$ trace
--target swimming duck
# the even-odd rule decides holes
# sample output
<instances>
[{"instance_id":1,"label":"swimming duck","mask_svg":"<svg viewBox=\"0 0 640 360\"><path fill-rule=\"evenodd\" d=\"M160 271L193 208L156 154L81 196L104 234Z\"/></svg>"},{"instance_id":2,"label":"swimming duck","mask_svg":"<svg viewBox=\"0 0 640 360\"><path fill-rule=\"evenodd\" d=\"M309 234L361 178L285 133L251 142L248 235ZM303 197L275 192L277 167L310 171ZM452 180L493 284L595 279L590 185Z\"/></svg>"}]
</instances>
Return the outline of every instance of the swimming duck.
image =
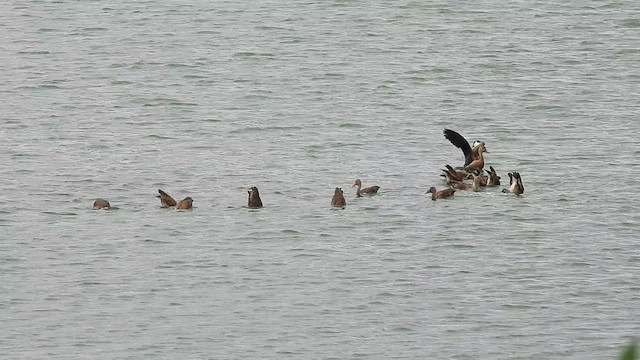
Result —
<instances>
[{"instance_id":1,"label":"swimming duck","mask_svg":"<svg viewBox=\"0 0 640 360\"><path fill-rule=\"evenodd\" d=\"M455 131L446 128L443 132L444 135L452 144L461 149L465 157L464 167L468 166L472 162L480 157L480 146L485 147L486 152L486 147L484 142L476 140L473 144L473 147L471 147L465 138L461 135Z\"/></svg>"},{"instance_id":2,"label":"swimming duck","mask_svg":"<svg viewBox=\"0 0 640 360\"><path fill-rule=\"evenodd\" d=\"M437 199L444 199L453 196L456 190L451 188L449 188L439 191L437 191L435 187L431 187L427 193L431 193L432 194L431 198L435 201Z\"/></svg>"},{"instance_id":3,"label":"swimming duck","mask_svg":"<svg viewBox=\"0 0 640 360\"><path fill-rule=\"evenodd\" d=\"M158 189L159 195L156 197L160 198L162 208L167 208L176 206L176 201L169 195L165 192L160 189Z\"/></svg>"},{"instance_id":4,"label":"swimming duck","mask_svg":"<svg viewBox=\"0 0 640 360\"><path fill-rule=\"evenodd\" d=\"M259 192L257 187L253 186L248 192L248 207L251 208L259 208L263 207L263 205L260 197Z\"/></svg>"},{"instance_id":5,"label":"swimming duck","mask_svg":"<svg viewBox=\"0 0 640 360\"><path fill-rule=\"evenodd\" d=\"M342 207L346 206L346 201L344 197L342 189L336 186L334 194L331 201L331 205L334 206Z\"/></svg>"},{"instance_id":6,"label":"swimming duck","mask_svg":"<svg viewBox=\"0 0 640 360\"><path fill-rule=\"evenodd\" d=\"M193 200L191 197L187 197L184 199L179 201L176 205L176 210L184 210L191 209L192 207Z\"/></svg>"},{"instance_id":7,"label":"swimming duck","mask_svg":"<svg viewBox=\"0 0 640 360\"><path fill-rule=\"evenodd\" d=\"M357 190L356 193L357 197L361 197L364 195L376 195L380 187L378 186L373 186L362 189L361 188L361 179L357 179L353 181L352 187L357 186Z\"/></svg>"},{"instance_id":8,"label":"swimming duck","mask_svg":"<svg viewBox=\"0 0 640 360\"><path fill-rule=\"evenodd\" d=\"M514 172L512 173L508 173L510 180L510 186L508 189L503 187L502 192L507 193L512 193L516 195L521 195L524 191L524 187L521 178L520 174L518 172Z\"/></svg>"},{"instance_id":9,"label":"swimming duck","mask_svg":"<svg viewBox=\"0 0 640 360\"><path fill-rule=\"evenodd\" d=\"M100 198L99 198L95 200L93 204L93 209L102 209L109 210L110 208L110 204L107 200Z\"/></svg>"}]
</instances>

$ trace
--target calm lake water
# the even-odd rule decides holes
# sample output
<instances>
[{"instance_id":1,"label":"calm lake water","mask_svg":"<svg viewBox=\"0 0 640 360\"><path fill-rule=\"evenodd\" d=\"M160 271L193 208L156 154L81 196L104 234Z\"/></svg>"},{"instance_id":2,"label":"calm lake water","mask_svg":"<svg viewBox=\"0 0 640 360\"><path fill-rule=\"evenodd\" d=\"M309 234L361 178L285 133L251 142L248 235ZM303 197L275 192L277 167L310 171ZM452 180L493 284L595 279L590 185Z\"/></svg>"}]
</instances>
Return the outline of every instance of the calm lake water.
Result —
<instances>
[{"instance_id":1,"label":"calm lake water","mask_svg":"<svg viewBox=\"0 0 640 360\"><path fill-rule=\"evenodd\" d=\"M640 3L632 1L230 1L154 1L118 2L64 1L9 1L0 8L0 184L0 316L0 350L9 359L353 359L614 359L631 336L640 336L640 196L635 182L640 175ZM462 165L463 154L441 135L444 128L456 129L469 140L484 140L490 153L485 157L508 184L507 171L520 171L526 190L522 197L501 193L499 188L457 192L454 199L432 202L424 192L431 186L445 187L439 175L444 164ZM179 198L194 197L194 210L185 212L159 208L158 187ZM257 211L245 208L248 187L259 187L265 207ZM355 198L354 179L382 188L376 197ZM344 188L348 207L334 210L328 204L336 186ZM109 211L90 210L95 197L107 198L115 208Z\"/></svg>"}]
</instances>

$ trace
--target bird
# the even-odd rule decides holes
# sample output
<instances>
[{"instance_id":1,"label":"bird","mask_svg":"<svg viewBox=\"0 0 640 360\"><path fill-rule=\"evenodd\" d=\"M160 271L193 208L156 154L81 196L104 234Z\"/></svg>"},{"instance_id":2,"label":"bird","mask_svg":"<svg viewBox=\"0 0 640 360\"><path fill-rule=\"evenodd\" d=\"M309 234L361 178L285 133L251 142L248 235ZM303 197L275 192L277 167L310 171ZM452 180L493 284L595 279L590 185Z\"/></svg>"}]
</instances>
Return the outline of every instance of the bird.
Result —
<instances>
[{"instance_id":1,"label":"bird","mask_svg":"<svg viewBox=\"0 0 640 360\"><path fill-rule=\"evenodd\" d=\"M484 177L480 175L474 175L473 183L472 187L475 192L479 191L480 187L482 186L486 186L486 179L484 179Z\"/></svg>"},{"instance_id":2,"label":"bird","mask_svg":"<svg viewBox=\"0 0 640 360\"><path fill-rule=\"evenodd\" d=\"M191 197L187 197L182 200L179 201L176 205L176 210L187 210L192 208L193 199Z\"/></svg>"},{"instance_id":3,"label":"bird","mask_svg":"<svg viewBox=\"0 0 640 360\"><path fill-rule=\"evenodd\" d=\"M474 184L472 184L460 181L450 181L446 184L450 187L459 190L467 190L473 188L474 188Z\"/></svg>"},{"instance_id":4,"label":"bird","mask_svg":"<svg viewBox=\"0 0 640 360\"><path fill-rule=\"evenodd\" d=\"M109 210L110 208L110 204L107 200L100 198L99 198L95 200L93 204L93 209L102 209Z\"/></svg>"},{"instance_id":5,"label":"bird","mask_svg":"<svg viewBox=\"0 0 640 360\"><path fill-rule=\"evenodd\" d=\"M512 173L508 173L510 180L510 187L508 188L503 188L502 191L504 193L512 193L516 195L520 195L524 192L524 188L521 177L519 173L520 172L514 172Z\"/></svg>"},{"instance_id":6,"label":"bird","mask_svg":"<svg viewBox=\"0 0 640 360\"><path fill-rule=\"evenodd\" d=\"M162 208L167 208L176 206L177 202L172 197L162 190L158 188L159 195L156 196L160 199Z\"/></svg>"},{"instance_id":7,"label":"bird","mask_svg":"<svg viewBox=\"0 0 640 360\"><path fill-rule=\"evenodd\" d=\"M446 169L442 169L443 173L442 176L448 181L446 182L453 181L463 181L467 178L468 178L470 174L468 172L460 170L456 170L452 167L447 164L445 165Z\"/></svg>"},{"instance_id":8,"label":"bird","mask_svg":"<svg viewBox=\"0 0 640 360\"><path fill-rule=\"evenodd\" d=\"M482 170L484 166L485 163L484 158L482 154L487 151L483 143L482 143L478 145L477 144L478 152L478 158L473 160L472 162L467 165L465 165L463 169L467 171Z\"/></svg>"},{"instance_id":9,"label":"bird","mask_svg":"<svg viewBox=\"0 0 640 360\"><path fill-rule=\"evenodd\" d=\"M260 197L259 192L257 187L253 186L248 192L248 207L251 208L259 208L263 207L263 205Z\"/></svg>"},{"instance_id":10,"label":"bird","mask_svg":"<svg viewBox=\"0 0 640 360\"><path fill-rule=\"evenodd\" d=\"M497 173L494 168L490 165L490 170L484 170L488 173L488 177L486 182L486 186L491 187L500 185L500 181L501 177L497 175Z\"/></svg>"},{"instance_id":11,"label":"bird","mask_svg":"<svg viewBox=\"0 0 640 360\"><path fill-rule=\"evenodd\" d=\"M364 195L373 195L377 194L377 193L380 188L379 186L373 186L362 189L361 188L362 184L360 179L357 179L353 181L352 187L357 186L357 188L356 193L357 197L361 197Z\"/></svg>"},{"instance_id":12,"label":"bird","mask_svg":"<svg viewBox=\"0 0 640 360\"><path fill-rule=\"evenodd\" d=\"M437 199L444 199L453 196L456 190L452 188L448 188L440 191L437 191L435 187L431 187L427 192L432 194L431 198L435 201Z\"/></svg>"},{"instance_id":13,"label":"bird","mask_svg":"<svg viewBox=\"0 0 640 360\"><path fill-rule=\"evenodd\" d=\"M461 149L465 157L465 161L463 167L465 167L475 160L479 158L480 154L479 152L480 146L485 147L486 152L486 147L484 142L477 140L473 142L473 147L471 147L465 138L457 132L453 130L448 129L444 129L443 134L452 144Z\"/></svg>"},{"instance_id":14,"label":"bird","mask_svg":"<svg viewBox=\"0 0 640 360\"><path fill-rule=\"evenodd\" d=\"M331 205L333 206L342 207L346 206L346 201L344 197L342 189L336 186L334 194L331 201Z\"/></svg>"}]
</instances>

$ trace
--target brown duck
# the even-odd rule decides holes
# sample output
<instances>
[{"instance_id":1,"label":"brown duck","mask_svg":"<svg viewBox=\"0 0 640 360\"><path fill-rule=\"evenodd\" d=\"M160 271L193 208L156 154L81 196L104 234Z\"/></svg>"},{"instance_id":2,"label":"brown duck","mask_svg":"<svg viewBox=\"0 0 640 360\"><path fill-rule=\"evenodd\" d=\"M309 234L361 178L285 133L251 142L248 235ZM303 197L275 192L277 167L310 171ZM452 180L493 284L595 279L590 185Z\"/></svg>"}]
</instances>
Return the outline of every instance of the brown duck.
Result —
<instances>
[{"instance_id":1,"label":"brown duck","mask_svg":"<svg viewBox=\"0 0 640 360\"><path fill-rule=\"evenodd\" d=\"M456 190L452 188L448 188L440 191L437 191L435 187L431 187L427 192L432 194L431 198L435 201L437 199L443 199L448 198L453 196Z\"/></svg>"},{"instance_id":2,"label":"brown duck","mask_svg":"<svg viewBox=\"0 0 640 360\"><path fill-rule=\"evenodd\" d=\"M176 210L187 210L192 208L193 199L191 197L187 197L184 199L179 201L176 205Z\"/></svg>"},{"instance_id":3,"label":"brown duck","mask_svg":"<svg viewBox=\"0 0 640 360\"><path fill-rule=\"evenodd\" d=\"M253 186L248 192L248 207L251 208L259 208L263 207L263 205L260 197L259 192L257 187Z\"/></svg>"},{"instance_id":4,"label":"brown duck","mask_svg":"<svg viewBox=\"0 0 640 360\"><path fill-rule=\"evenodd\" d=\"M109 210L110 208L110 204L107 200L100 198L99 198L95 200L93 204L93 209L102 209Z\"/></svg>"},{"instance_id":5,"label":"brown duck","mask_svg":"<svg viewBox=\"0 0 640 360\"><path fill-rule=\"evenodd\" d=\"M461 181L450 181L446 184L450 187L459 190L467 190L472 188L475 186L472 184Z\"/></svg>"},{"instance_id":6,"label":"brown duck","mask_svg":"<svg viewBox=\"0 0 640 360\"><path fill-rule=\"evenodd\" d=\"M486 186L486 178L482 176L478 175L474 175L473 183L472 187L475 192L479 191L481 186Z\"/></svg>"},{"instance_id":7,"label":"brown duck","mask_svg":"<svg viewBox=\"0 0 640 360\"><path fill-rule=\"evenodd\" d=\"M442 169L443 173L442 176L444 176L447 181L447 182L452 181L463 181L471 175L467 172L462 170L456 170L452 167L447 164L445 165L446 169Z\"/></svg>"},{"instance_id":8,"label":"brown duck","mask_svg":"<svg viewBox=\"0 0 640 360\"><path fill-rule=\"evenodd\" d=\"M342 207L346 206L346 201L344 197L342 189L336 186L334 194L331 201L331 205L333 206Z\"/></svg>"},{"instance_id":9,"label":"brown duck","mask_svg":"<svg viewBox=\"0 0 640 360\"><path fill-rule=\"evenodd\" d=\"M361 188L362 186L360 178L353 181L352 187L357 186L356 193L357 197L361 197L364 195L373 195L377 194L377 193L380 188L379 186L373 186L362 189Z\"/></svg>"}]
</instances>

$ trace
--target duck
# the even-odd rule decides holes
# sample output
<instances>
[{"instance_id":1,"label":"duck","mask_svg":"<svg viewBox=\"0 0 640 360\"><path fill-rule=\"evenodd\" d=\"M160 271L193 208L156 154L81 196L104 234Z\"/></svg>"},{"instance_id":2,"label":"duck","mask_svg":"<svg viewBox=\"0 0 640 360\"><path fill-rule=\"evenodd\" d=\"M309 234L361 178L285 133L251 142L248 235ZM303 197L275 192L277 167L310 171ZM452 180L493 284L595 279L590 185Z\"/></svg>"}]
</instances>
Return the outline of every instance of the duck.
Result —
<instances>
[{"instance_id":1,"label":"duck","mask_svg":"<svg viewBox=\"0 0 640 360\"><path fill-rule=\"evenodd\" d=\"M93 209L102 209L109 210L111 206L110 207L110 203L106 200L101 198L99 198L95 200L93 204Z\"/></svg>"},{"instance_id":2,"label":"duck","mask_svg":"<svg viewBox=\"0 0 640 360\"><path fill-rule=\"evenodd\" d=\"M460 181L450 181L446 184L450 187L459 190L467 190L473 188L474 188L474 184L472 184Z\"/></svg>"},{"instance_id":3,"label":"duck","mask_svg":"<svg viewBox=\"0 0 640 360\"><path fill-rule=\"evenodd\" d=\"M512 193L516 195L520 195L524 192L524 188L521 177L519 173L520 172L514 172L512 173L508 173L508 175L510 179L510 187L508 188L503 188L502 191L504 193Z\"/></svg>"},{"instance_id":4,"label":"duck","mask_svg":"<svg viewBox=\"0 0 640 360\"><path fill-rule=\"evenodd\" d=\"M478 158L474 160L467 165L465 165L463 169L467 171L471 172L475 170L480 170L480 172L483 168L485 163L484 158L482 154L487 151L484 145L482 143L477 146L478 148Z\"/></svg>"},{"instance_id":5,"label":"duck","mask_svg":"<svg viewBox=\"0 0 640 360\"><path fill-rule=\"evenodd\" d=\"M373 195L377 194L377 193L380 188L379 186L373 186L362 189L361 188L362 184L360 179L357 179L353 181L352 187L357 186L356 193L357 197L361 197L364 195Z\"/></svg>"},{"instance_id":6,"label":"duck","mask_svg":"<svg viewBox=\"0 0 640 360\"><path fill-rule=\"evenodd\" d=\"M259 208L263 207L263 205L260 197L259 192L257 187L253 186L248 192L248 207L251 208Z\"/></svg>"},{"instance_id":7,"label":"duck","mask_svg":"<svg viewBox=\"0 0 640 360\"><path fill-rule=\"evenodd\" d=\"M338 207L342 207L346 206L346 201L343 194L343 190L341 188L337 187L336 187L331 201L331 205L334 206Z\"/></svg>"},{"instance_id":8,"label":"duck","mask_svg":"<svg viewBox=\"0 0 640 360\"><path fill-rule=\"evenodd\" d=\"M477 140L473 142L473 148L469 143L464 137L457 132L453 130L448 129L444 129L443 134L452 144L461 149L465 157L465 161L463 167L465 167L480 157L480 147L483 146L486 153L486 146L484 142Z\"/></svg>"},{"instance_id":9,"label":"duck","mask_svg":"<svg viewBox=\"0 0 640 360\"><path fill-rule=\"evenodd\" d=\"M497 175L497 173L494 168L490 165L490 170L484 170L488 173L488 177L486 182L486 186L488 187L492 187L500 185L500 181L501 177Z\"/></svg>"},{"instance_id":10,"label":"duck","mask_svg":"<svg viewBox=\"0 0 640 360\"><path fill-rule=\"evenodd\" d=\"M452 188L449 188L439 191L434 187L432 187L426 192L432 194L431 199L435 201L437 199L443 199L448 198L453 196L456 190Z\"/></svg>"},{"instance_id":11,"label":"duck","mask_svg":"<svg viewBox=\"0 0 640 360\"><path fill-rule=\"evenodd\" d=\"M192 206L193 200L191 197L187 197L182 200L179 201L176 205L176 210L185 210L192 209Z\"/></svg>"},{"instance_id":12,"label":"duck","mask_svg":"<svg viewBox=\"0 0 640 360\"><path fill-rule=\"evenodd\" d=\"M161 189L158 189L159 195L156 197L160 198L161 204L161 208L164 208L175 207L177 203L174 198L173 198Z\"/></svg>"},{"instance_id":13,"label":"duck","mask_svg":"<svg viewBox=\"0 0 640 360\"><path fill-rule=\"evenodd\" d=\"M468 172L460 170L456 170L451 166L447 164L445 165L446 169L442 169L443 173L442 176L448 181L446 182L453 181L463 181L468 178L470 174Z\"/></svg>"},{"instance_id":14,"label":"duck","mask_svg":"<svg viewBox=\"0 0 640 360\"><path fill-rule=\"evenodd\" d=\"M474 175L473 184L472 186L473 190L473 191L478 192L481 186L486 186L486 181L482 176L478 175Z\"/></svg>"}]
</instances>

